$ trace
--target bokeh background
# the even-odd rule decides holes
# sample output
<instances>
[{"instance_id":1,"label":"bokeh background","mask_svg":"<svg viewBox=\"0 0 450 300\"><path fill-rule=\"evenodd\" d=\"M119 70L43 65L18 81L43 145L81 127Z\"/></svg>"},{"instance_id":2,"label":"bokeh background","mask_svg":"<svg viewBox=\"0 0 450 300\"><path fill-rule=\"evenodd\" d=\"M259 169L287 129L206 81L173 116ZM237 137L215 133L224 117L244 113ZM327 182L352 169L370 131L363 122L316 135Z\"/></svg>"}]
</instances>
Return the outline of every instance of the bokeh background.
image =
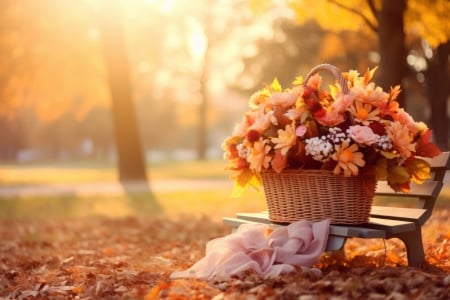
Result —
<instances>
[{"instance_id":1,"label":"bokeh background","mask_svg":"<svg viewBox=\"0 0 450 300\"><path fill-rule=\"evenodd\" d=\"M402 88L402 105L418 121L425 121L434 131L434 141L444 150L449 149L450 41L450 2L445 0L357 0L289 0L129 0L0 0L0 194L3 216L51 216L50 203L65 203L55 210L58 215L95 213L128 214L130 203L139 204L134 212L165 210L181 213L197 212L222 214L245 208L260 209L262 194L250 192L247 197L259 201L229 200L231 188L222 158L221 144L247 108L247 100L252 93L276 78L286 87L298 75L305 76L312 67L321 63L332 63L344 71L355 69L361 73L379 65L375 81L384 88L400 84ZM220 204L231 207L220 212L214 209Z\"/></svg>"}]
</instances>

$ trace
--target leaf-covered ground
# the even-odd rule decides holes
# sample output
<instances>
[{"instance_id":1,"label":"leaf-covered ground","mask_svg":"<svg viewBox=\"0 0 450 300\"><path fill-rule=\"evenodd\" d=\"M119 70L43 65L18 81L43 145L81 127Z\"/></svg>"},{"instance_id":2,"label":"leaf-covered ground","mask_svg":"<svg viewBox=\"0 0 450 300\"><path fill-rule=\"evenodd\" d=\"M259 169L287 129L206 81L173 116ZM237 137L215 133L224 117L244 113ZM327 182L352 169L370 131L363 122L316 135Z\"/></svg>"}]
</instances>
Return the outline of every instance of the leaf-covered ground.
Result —
<instances>
[{"instance_id":1,"label":"leaf-covered ground","mask_svg":"<svg viewBox=\"0 0 450 300\"><path fill-rule=\"evenodd\" d=\"M162 217L90 218L35 220L0 220L0 299L331 299L450 299L450 214L448 209L436 210L424 229L425 248L427 263L420 269L406 267L403 244L397 240L350 240L346 245L345 252L326 253L317 266L322 270L322 277L310 272L299 272L272 279L264 279L250 272L239 278L210 282L191 280L169 280L170 272L186 269L204 255L205 245L211 239L229 234L230 230L219 222L204 218L168 220Z\"/></svg>"}]
</instances>

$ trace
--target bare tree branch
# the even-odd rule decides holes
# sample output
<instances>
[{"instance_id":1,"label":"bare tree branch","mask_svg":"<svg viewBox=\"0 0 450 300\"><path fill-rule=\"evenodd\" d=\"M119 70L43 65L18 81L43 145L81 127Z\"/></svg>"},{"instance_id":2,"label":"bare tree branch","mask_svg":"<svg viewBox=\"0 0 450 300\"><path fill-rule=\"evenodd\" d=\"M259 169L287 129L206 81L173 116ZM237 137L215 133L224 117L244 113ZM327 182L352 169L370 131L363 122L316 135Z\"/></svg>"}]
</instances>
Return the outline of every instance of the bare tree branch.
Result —
<instances>
[{"instance_id":1,"label":"bare tree branch","mask_svg":"<svg viewBox=\"0 0 450 300\"><path fill-rule=\"evenodd\" d=\"M345 5L337 1L333 0L329 0L329 2L337 6L354 14L362 18L369 28L376 33L378 29L376 25L371 22L363 13L351 7Z\"/></svg>"},{"instance_id":2,"label":"bare tree branch","mask_svg":"<svg viewBox=\"0 0 450 300\"><path fill-rule=\"evenodd\" d=\"M367 1L370 9L374 17L378 20L378 15L379 13L376 8L373 0L369 0Z\"/></svg>"}]
</instances>

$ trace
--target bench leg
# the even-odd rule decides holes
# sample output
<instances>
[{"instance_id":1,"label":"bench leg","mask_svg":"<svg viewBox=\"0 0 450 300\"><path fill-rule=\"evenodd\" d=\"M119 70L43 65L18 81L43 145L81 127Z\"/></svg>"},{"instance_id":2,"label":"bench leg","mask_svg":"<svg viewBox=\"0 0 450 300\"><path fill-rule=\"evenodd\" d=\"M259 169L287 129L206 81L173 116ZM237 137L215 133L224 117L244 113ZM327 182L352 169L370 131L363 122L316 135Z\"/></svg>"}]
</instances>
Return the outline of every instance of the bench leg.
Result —
<instances>
[{"instance_id":1,"label":"bench leg","mask_svg":"<svg viewBox=\"0 0 450 300\"><path fill-rule=\"evenodd\" d=\"M346 237L329 235L325 251L333 251L342 250L344 245L346 241Z\"/></svg>"},{"instance_id":2,"label":"bench leg","mask_svg":"<svg viewBox=\"0 0 450 300\"><path fill-rule=\"evenodd\" d=\"M408 266L415 267L421 267L425 259L425 258L422 240L421 227L418 227L415 231L407 232L394 236L397 237L403 241L406 247L408 263Z\"/></svg>"}]
</instances>

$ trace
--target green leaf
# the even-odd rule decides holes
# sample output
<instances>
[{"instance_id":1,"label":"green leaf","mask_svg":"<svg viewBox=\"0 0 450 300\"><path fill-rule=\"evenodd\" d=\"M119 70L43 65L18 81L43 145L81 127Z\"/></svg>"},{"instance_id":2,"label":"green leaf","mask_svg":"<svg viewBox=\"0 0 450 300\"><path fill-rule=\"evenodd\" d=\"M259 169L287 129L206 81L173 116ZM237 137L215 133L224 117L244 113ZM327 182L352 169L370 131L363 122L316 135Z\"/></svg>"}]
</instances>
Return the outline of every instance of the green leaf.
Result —
<instances>
[{"instance_id":1,"label":"green leaf","mask_svg":"<svg viewBox=\"0 0 450 300\"><path fill-rule=\"evenodd\" d=\"M388 181L391 183L396 184L400 184L408 182L410 178L410 173L409 175L408 169L402 166L390 166L388 170Z\"/></svg>"}]
</instances>

